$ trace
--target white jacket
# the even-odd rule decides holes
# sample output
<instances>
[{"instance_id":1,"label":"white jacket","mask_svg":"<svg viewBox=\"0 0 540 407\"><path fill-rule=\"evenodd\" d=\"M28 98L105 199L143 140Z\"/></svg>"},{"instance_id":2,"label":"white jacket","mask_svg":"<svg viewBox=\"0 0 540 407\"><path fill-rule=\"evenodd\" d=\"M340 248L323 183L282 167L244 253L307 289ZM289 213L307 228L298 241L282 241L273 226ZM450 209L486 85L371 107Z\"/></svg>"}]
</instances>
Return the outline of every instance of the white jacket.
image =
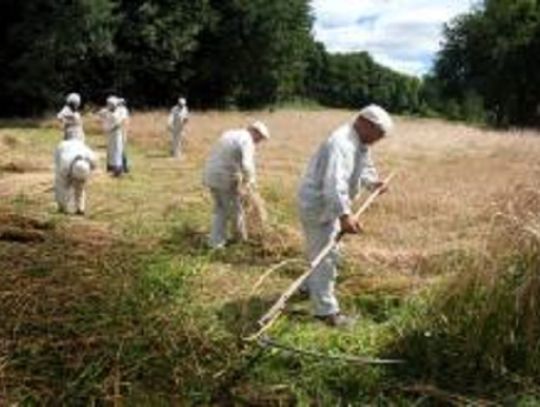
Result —
<instances>
[{"instance_id":1,"label":"white jacket","mask_svg":"<svg viewBox=\"0 0 540 407\"><path fill-rule=\"evenodd\" d=\"M236 129L225 132L214 146L206 163L204 173L204 184L211 188L223 189L228 190L236 188L239 178L241 174L245 183L254 184L256 176L255 172L255 144L251 135L247 129Z\"/></svg>"},{"instance_id":2,"label":"white jacket","mask_svg":"<svg viewBox=\"0 0 540 407\"><path fill-rule=\"evenodd\" d=\"M123 128L123 123L125 119L124 112L120 109L117 108L112 112L106 108L100 110L99 115L101 117L104 130L108 135L107 158L107 162L108 166L117 167L122 167L122 156L124 149L125 140Z\"/></svg>"},{"instance_id":3,"label":"white jacket","mask_svg":"<svg viewBox=\"0 0 540 407\"><path fill-rule=\"evenodd\" d=\"M127 138L129 129L130 119L130 115L129 111L127 107L123 105L119 105L116 110L118 110L120 118L121 118L122 131L124 146L125 149L125 145L127 142Z\"/></svg>"},{"instance_id":4,"label":"white jacket","mask_svg":"<svg viewBox=\"0 0 540 407\"><path fill-rule=\"evenodd\" d=\"M308 217L314 221L322 223L334 221L342 215L351 213L351 203L361 186L371 188L374 183L378 181L378 175L371 159L368 147L361 143L358 135L351 124L346 124L334 131L331 135L320 147L310 162L307 170L302 180L298 195L299 199L299 207L304 217Z\"/></svg>"},{"instance_id":5,"label":"white jacket","mask_svg":"<svg viewBox=\"0 0 540 407\"><path fill-rule=\"evenodd\" d=\"M85 137L83 129L82 120L80 113L76 111L73 111L70 107L66 105L57 115L58 120L62 123L64 130L64 139L66 140L74 138L84 141L84 137Z\"/></svg>"},{"instance_id":6,"label":"white jacket","mask_svg":"<svg viewBox=\"0 0 540 407\"><path fill-rule=\"evenodd\" d=\"M74 162L77 157L86 160L90 163L91 168L96 168L97 164L97 155L83 142L76 139L62 141L58 146L55 153L55 173L56 177L68 178L70 175L70 171Z\"/></svg>"},{"instance_id":7,"label":"white jacket","mask_svg":"<svg viewBox=\"0 0 540 407\"><path fill-rule=\"evenodd\" d=\"M185 123L188 119L189 114L188 110L186 106L182 106L176 105L171 110L168 120L168 127L171 132L175 133L179 133L182 129Z\"/></svg>"}]
</instances>

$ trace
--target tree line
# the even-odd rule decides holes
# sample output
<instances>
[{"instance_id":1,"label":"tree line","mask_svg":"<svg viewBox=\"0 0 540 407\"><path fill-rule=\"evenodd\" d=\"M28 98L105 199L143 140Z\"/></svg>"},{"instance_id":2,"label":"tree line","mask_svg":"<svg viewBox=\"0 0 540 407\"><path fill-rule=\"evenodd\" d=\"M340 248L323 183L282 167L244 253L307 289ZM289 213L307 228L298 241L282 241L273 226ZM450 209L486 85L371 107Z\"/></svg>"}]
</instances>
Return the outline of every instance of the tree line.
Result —
<instances>
[{"instance_id":1,"label":"tree line","mask_svg":"<svg viewBox=\"0 0 540 407\"><path fill-rule=\"evenodd\" d=\"M486 0L445 27L443 46L437 57L433 71L423 79L398 73L378 64L365 52L332 55L312 37L313 12L308 0L3 0L0 16L0 103L2 116L37 115L58 107L66 93L75 90L80 92L88 103L101 104L109 93L123 95L133 107L162 107L173 103L180 94L187 96L191 106L202 108L256 108L298 99L314 101L327 106L357 108L367 103L379 103L394 113L433 115L501 125L530 125L538 122L540 87L540 3L535 0Z\"/></svg>"},{"instance_id":2,"label":"tree line","mask_svg":"<svg viewBox=\"0 0 540 407\"><path fill-rule=\"evenodd\" d=\"M204 108L217 107L254 108L297 99L311 99L333 106L356 106L375 101L397 112L416 110L420 80L396 73L375 63L368 54L330 55L312 36L313 17L309 0L4 0L0 20L0 78L3 88L0 97L2 115L26 115L39 114L58 105L67 91L78 90L89 102L102 103L108 93L122 94L133 106L152 107L168 105L180 94L186 95L193 106Z\"/></svg>"},{"instance_id":3,"label":"tree line","mask_svg":"<svg viewBox=\"0 0 540 407\"><path fill-rule=\"evenodd\" d=\"M457 18L445 28L443 47L437 58L433 73L425 79L425 91L429 105L450 118L492 123L498 126L519 125L540 125L540 2L536 0L485 0L470 12L462 15Z\"/></svg>"}]
</instances>

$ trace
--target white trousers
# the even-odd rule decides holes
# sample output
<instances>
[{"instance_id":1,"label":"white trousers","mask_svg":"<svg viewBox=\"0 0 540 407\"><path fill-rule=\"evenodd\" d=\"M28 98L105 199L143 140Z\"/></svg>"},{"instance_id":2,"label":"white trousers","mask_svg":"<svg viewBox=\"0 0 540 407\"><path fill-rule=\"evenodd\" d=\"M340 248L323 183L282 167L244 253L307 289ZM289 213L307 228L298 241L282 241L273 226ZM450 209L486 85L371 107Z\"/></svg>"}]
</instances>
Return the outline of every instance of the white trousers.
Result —
<instances>
[{"instance_id":1,"label":"white trousers","mask_svg":"<svg viewBox=\"0 0 540 407\"><path fill-rule=\"evenodd\" d=\"M123 168L123 159L122 159L124 151L124 136L121 130L115 130L108 134L107 162L107 170L116 170L121 171Z\"/></svg>"},{"instance_id":2,"label":"white trousers","mask_svg":"<svg viewBox=\"0 0 540 407\"><path fill-rule=\"evenodd\" d=\"M84 212L85 208L86 197L85 188L86 182L76 181L62 175L57 175L55 178L55 197L59 208L62 212L69 213L73 211L73 205L76 212Z\"/></svg>"},{"instance_id":3,"label":"white trousers","mask_svg":"<svg viewBox=\"0 0 540 407\"><path fill-rule=\"evenodd\" d=\"M309 291L310 298L313 305L315 316L324 316L334 314L340 311L338 302L335 293L335 282L337 275L337 265L340 256L338 246L325 257L325 258L306 281L305 286ZM305 214L301 214L301 220L306 241L306 249L309 261L313 261L321 251L339 231L339 222L333 222L321 223L311 218Z\"/></svg>"},{"instance_id":4,"label":"white trousers","mask_svg":"<svg viewBox=\"0 0 540 407\"><path fill-rule=\"evenodd\" d=\"M181 153L183 130L184 129L180 128L178 129L174 129L171 133L171 153L173 157L178 157L179 153Z\"/></svg>"},{"instance_id":5,"label":"white trousers","mask_svg":"<svg viewBox=\"0 0 540 407\"><path fill-rule=\"evenodd\" d=\"M214 203L214 210L213 215L212 228L209 241L209 245L213 248L217 248L224 247L227 239L227 227L230 221L232 228L232 235L242 240L247 240L247 233L244 212L238 192L234 190L212 188L210 189Z\"/></svg>"}]
</instances>

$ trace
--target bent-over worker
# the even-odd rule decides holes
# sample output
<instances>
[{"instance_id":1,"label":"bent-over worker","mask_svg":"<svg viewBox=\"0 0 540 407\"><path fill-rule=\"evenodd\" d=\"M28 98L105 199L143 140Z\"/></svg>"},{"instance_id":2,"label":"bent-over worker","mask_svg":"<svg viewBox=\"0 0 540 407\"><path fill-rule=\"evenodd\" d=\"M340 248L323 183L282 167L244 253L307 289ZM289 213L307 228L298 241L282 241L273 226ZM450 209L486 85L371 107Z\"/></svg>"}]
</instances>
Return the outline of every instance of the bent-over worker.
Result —
<instances>
[{"instance_id":1,"label":"bent-over worker","mask_svg":"<svg viewBox=\"0 0 540 407\"><path fill-rule=\"evenodd\" d=\"M381 186L377 173L370 156L369 147L388 135L394 125L389 114L378 105L369 105L360 111L353 123L344 124L333 132L322 144L311 160L301 182L298 195L300 217L305 237L307 253L310 263L321 251L340 231L354 234L360 232L360 226L353 216L351 206L352 201L361 187L371 190ZM308 290L313 307L315 316L332 326L349 325L354 320L342 314L334 291L339 251L335 248L313 272L307 280L304 289Z\"/></svg>"},{"instance_id":2,"label":"bent-over worker","mask_svg":"<svg viewBox=\"0 0 540 407\"><path fill-rule=\"evenodd\" d=\"M79 215L84 215L86 207L85 205L86 197L85 190L92 171L97 167L97 155L80 140L76 139L71 139L60 142L55 153L55 179L54 184L55 198L60 212L67 213L75 213Z\"/></svg>"},{"instance_id":3,"label":"bent-over worker","mask_svg":"<svg viewBox=\"0 0 540 407\"><path fill-rule=\"evenodd\" d=\"M213 148L205 166L204 175L204 183L210 190L214 203L213 221L209 244L213 248L221 248L225 246L227 239L226 231L228 222L232 220L234 237L243 240L247 240L247 233L243 208L241 202L241 188L251 189L255 188L256 180L255 153L257 143L270 139L270 133L266 125L260 121L256 121L244 129L237 129L224 132Z\"/></svg>"}]
</instances>

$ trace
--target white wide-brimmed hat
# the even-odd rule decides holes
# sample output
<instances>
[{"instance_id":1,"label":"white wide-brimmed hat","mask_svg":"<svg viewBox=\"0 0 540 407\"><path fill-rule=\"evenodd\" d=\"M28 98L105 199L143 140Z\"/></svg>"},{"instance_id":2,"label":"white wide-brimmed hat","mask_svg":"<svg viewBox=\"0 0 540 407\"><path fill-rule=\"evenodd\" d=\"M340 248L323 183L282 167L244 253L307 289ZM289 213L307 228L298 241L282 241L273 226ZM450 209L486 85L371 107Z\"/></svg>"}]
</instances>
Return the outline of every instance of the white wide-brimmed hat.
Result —
<instances>
[{"instance_id":1,"label":"white wide-brimmed hat","mask_svg":"<svg viewBox=\"0 0 540 407\"><path fill-rule=\"evenodd\" d=\"M67 95L66 99L66 103L69 104L73 104L79 106L81 103L81 96L77 93L71 93Z\"/></svg>"},{"instance_id":2,"label":"white wide-brimmed hat","mask_svg":"<svg viewBox=\"0 0 540 407\"><path fill-rule=\"evenodd\" d=\"M251 123L249 127L255 130L259 133L260 133L262 137L266 139L270 139L270 132L267 126L261 121L256 121Z\"/></svg>"},{"instance_id":3,"label":"white wide-brimmed hat","mask_svg":"<svg viewBox=\"0 0 540 407\"><path fill-rule=\"evenodd\" d=\"M112 95L108 97L107 96L106 102L107 106L113 107L117 107L119 103L119 98L113 95Z\"/></svg>"},{"instance_id":4,"label":"white wide-brimmed hat","mask_svg":"<svg viewBox=\"0 0 540 407\"><path fill-rule=\"evenodd\" d=\"M392 130L394 126L393 121L391 117L388 112L381 107L375 104L371 104L364 108L359 112L359 116L360 116L378 126L385 136L389 134Z\"/></svg>"}]
</instances>

